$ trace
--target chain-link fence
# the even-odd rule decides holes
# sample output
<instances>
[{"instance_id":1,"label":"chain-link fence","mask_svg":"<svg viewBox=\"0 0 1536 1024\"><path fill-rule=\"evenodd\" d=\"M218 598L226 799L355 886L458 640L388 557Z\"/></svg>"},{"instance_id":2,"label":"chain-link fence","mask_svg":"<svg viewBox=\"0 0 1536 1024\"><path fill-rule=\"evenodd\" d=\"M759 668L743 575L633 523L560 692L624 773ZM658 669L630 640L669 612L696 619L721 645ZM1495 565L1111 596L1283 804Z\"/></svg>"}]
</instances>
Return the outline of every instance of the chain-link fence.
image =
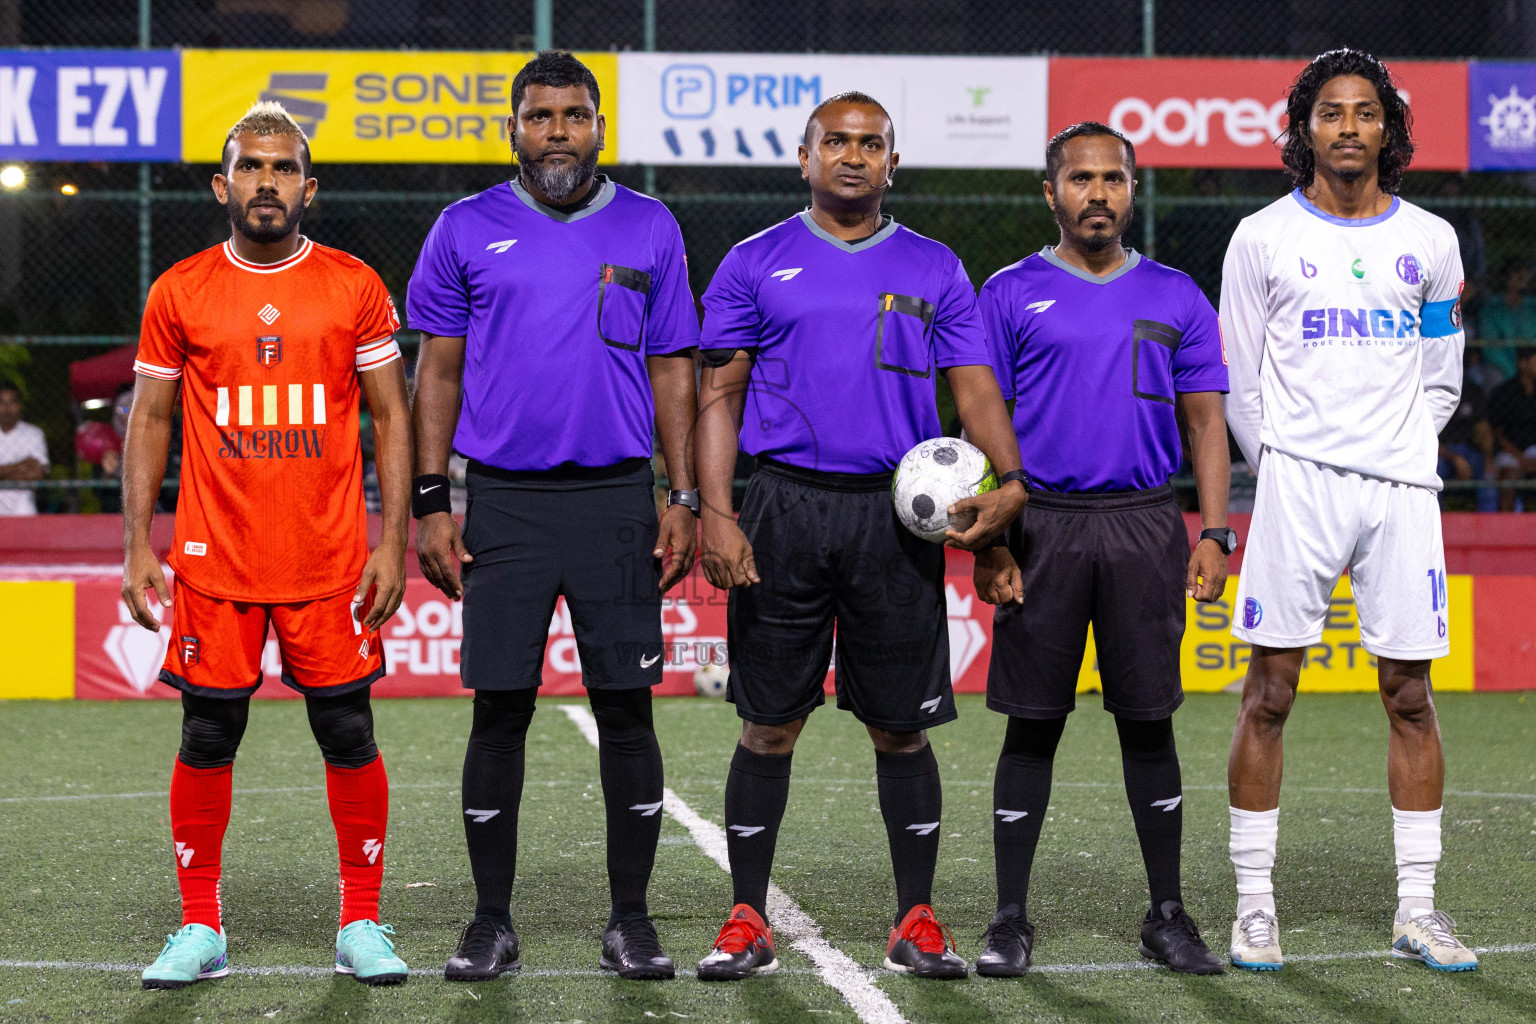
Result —
<instances>
[{"instance_id":1,"label":"chain-link fence","mask_svg":"<svg viewBox=\"0 0 1536 1024\"><path fill-rule=\"evenodd\" d=\"M0 4L0 47L152 47L526 49L546 40L570 49L935 54L1308 55L1337 45L1356 45L1390 57L1495 58L1536 54L1536 2L1481 0L1453 4L1395 0L1355 6L1308 0L1242 6L1220 0L1091 0L1077 5L1001 0L630 0L16 0ZM207 190L213 165L32 164L25 189L0 195L0 375L26 382L29 419L45 427L56 477L101 475L75 452L77 423L111 416L109 401L82 408L70 393L69 364L135 340L144 284L176 261L228 237L226 215ZM400 304L420 243L443 205L506 178L507 165L323 165L317 168L322 190L306 218L306 234L359 256L378 270ZM902 222L953 247L977 284L996 270L1056 240L1056 228L1040 194L1039 171L904 169L888 207ZM720 259L735 242L804 207L809 201L798 173L788 168L619 166L606 169L616 180L662 198L678 217L688 246L694 294L701 294ZM1238 220L1289 189L1279 172L1163 168L1140 200L1127 243L1191 274L1215 301L1225 246ZM1530 261L1536 229L1536 178L1522 173L1412 172L1402 193L1454 223L1461 238L1468 279L1467 312L1475 331L1480 302L1503 289L1507 269ZM98 488L46 491L44 504L56 508L111 507L111 481Z\"/></svg>"},{"instance_id":2,"label":"chain-link fence","mask_svg":"<svg viewBox=\"0 0 1536 1024\"><path fill-rule=\"evenodd\" d=\"M1171 55L1297 56L1347 44L1398 57L1518 57L1531 55L1536 34L1536 11L1523 0L1378 0L1368 5L1339 4L1333 0L1290 0L1246 5L1220 0L1097 0L1074 4L1026 0L731 0L552 0L547 7L552 44L568 49L933 54L1139 54L1146 51L1148 26L1156 52ZM443 50L524 49L534 45L539 0L29 0L0 3L0 45L98 47L138 46L143 38L156 47L363 48Z\"/></svg>"}]
</instances>

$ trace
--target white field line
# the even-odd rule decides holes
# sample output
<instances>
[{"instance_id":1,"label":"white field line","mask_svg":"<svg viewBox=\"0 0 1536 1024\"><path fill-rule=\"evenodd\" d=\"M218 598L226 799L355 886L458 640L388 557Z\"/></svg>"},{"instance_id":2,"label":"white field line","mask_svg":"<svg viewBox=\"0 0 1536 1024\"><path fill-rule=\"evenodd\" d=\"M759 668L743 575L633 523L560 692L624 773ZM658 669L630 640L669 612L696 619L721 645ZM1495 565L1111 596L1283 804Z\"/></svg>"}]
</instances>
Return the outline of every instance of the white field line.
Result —
<instances>
[{"instance_id":1,"label":"white field line","mask_svg":"<svg viewBox=\"0 0 1536 1024\"><path fill-rule=\"evenodd\" d=\"M103 962L0 959L0 969L56 970L86 972L140 973L145 965ZM1094 963L1036 964L1031 966L1030 973L1088 974L1163 970L1161 966L1143 958L1137 961ZM231 967L230 974L240 976L278 976L325 977L335 973L330 967L273 965L249 967ZM1384 959L1392 958L1388 949L1295 955L1285 956L1285 964ZM598 970L530 969L524 968L515 973L525 977L613 977L612 972ZM1472 948L1479 956L1536 953L1536 942ZM441 977L440 969L412 969L410 975L425 977ZM808 975L821 973L805 968L781 968L782 973ZM861 975L870 976L882 974L882 970L858 968ZM679 974L690 975L696 972L680 969Z\"/></svg>"},{"instance_id":2,"label":"white field line","mask_svg":"<svg viewBox=\"0 0 1536 1024\"><path fill-rule=\"evenodd\" d=\"M1055 964L1037 964L1030 967L1030 973L1066 973L1070 974L1103 973L1138 970L1165 970L1161 965L1149 960L1143 960L1113 963ZM1377 949L1313 954L1285 954L1284 964L1380 959L1393 958L1389 949ZM1536 952L1536 943L1519 944L1485 947L1473 947L1473 951L1480 955Z\"/></svg>"},{"instance_id":3,"label":"white field line","mask_svg":"<svg viewBox=\"0 0 1536 1024\"><path fill-rule=\"evenodd\" d=\"M1445 789L1444 794L1448 797L1472 797L1481 800L1536 800L1536 792L1489 792L1482 789ZM1387 791L1366 786L1286 786L1281 793L1294 792L1320 792L1324 794L1348 794L1387 795ZM872 789L877 784L873 774L863 778L821 778L811 774L803 778L798 775L793 779L805 786L868 786ZM945 778L940 785L952 786L956 789L982 789L992 785L991 778ZM1066 789L1122 789L1125 783L1067 783L1055 781L1051 784ZM684 786L724 786L725 781L714 778L692 778L684 782ZM1207 786L1187 785L1183 788L1199 792L1227 792L1226 786Z\"/></svg>"},{"instance_id":4,"label":"white field line","mask_svg":"<svg viewBox=\"0 0 1536 1024\"><path fill-rule=\"evenodd\" d=\"M52 802L113 799L168 798L168 791L146 791L123 793L90 793L30 796L0 797L0 804L34 802ZM325 785L311 786L255 788L236 788L232 790L233 796L314 792L321 793L326 791ZM458 781L435 783L390 783L390 790L424 790L457 789L462 784ZM525 787L552 787L581 784L567 780L525 781Z\"/></svg>"},{"instance_id":5,"label":"white field line","mask_svg":"<svg viewBox=\"0 0 1536 1024\"><path fill-rule=\"evenodd\" d=\"M119 793L89 793L0 797L0 804L120 799L168 798L167 790ZM1388 795L1388 789L1356 787L1312 787L1292 786L1283 791L1338 795L1345 794ZM1457 798L1536 800L1536 793L1444 790L1444 796ZM877 784L875 778L829 778L796 776L796 782L802 785L866 785L872 788ZM237 788L232 791L235 796L326 791L323 786L255 788ZM393 790L457 789L459 782L436 783L390 783ZM1057 782L1052 785L1067 788L1120 789L1123 784L1118 782ZM947 787L976 789L990 787L993 780L946 780L941 783ZM568 780L529 780L525 787L555 787L587 784ZM721 779L684 780L685 787L724 786ZM1226 792L1227 786L1186 784L1183 788L1190 791Z\"/></svg>"},{"instance_id":6,"label":"white field line","mask_svg":"<svg viewBox=\"0 0 1536 1024\"><path fill-rule=\"evenodd\" d=\"M146 965L101 962L5 960L0 960L0 969L66 970L84 972L141 973ZM229 969L231 975L260 977L269 976L324 977L336 974L333 968L313 966L272 965L249 967L233 967ZM595 969L534 969L522 968L512 973L516 977L615 977L614 972ZM439 969L411 969L409 975L423 977L442 977L443 971ZM813 973L809 968L788 969L788 973L809 975ZM693 974L693 971L679 970L678 974Z\"/></svg>"},{"instance_id":7,"label":"white field line","mask_svg":"<svg viewBox=\"0 0 1536 1024\"><path fill-rule=\"evenodd\" d=\"M820 979L833 988L866 1024L908 1024L889 997L874 984L869 973L849 956L829 943L822 935L820 926L791 898L776 885L770 884L767 903L768 914L780 936L789 939L792 947L812 961ZM726 871L730 871L725 832L721 826L702 817L668 787L663 789L664 810L687 829L700 849ZM561 704L560 708L595 748L599 742L596 721L586 707L577 704Z\"/></svg>"}]
</instances>

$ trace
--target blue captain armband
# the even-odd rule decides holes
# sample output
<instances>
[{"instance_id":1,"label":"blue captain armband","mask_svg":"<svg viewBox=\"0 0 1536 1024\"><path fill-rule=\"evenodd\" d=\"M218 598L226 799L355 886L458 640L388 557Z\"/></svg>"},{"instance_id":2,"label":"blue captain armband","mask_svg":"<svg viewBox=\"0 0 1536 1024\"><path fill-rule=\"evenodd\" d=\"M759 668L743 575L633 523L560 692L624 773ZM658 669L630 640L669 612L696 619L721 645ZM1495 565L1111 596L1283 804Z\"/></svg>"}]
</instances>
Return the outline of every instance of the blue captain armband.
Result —
<instances>
[{"instance_id":1,"label":"blue captain armband","mask_svg":"<svg viewBox=\"0 0 1536 1024\"><path fill-rule=\"evenodd\" d=\"M1421 310L1420 336L1425 338L1450 336L1461 331L1460 296L1443 301L1426 303Z\"/></svg>"}]
</instances>

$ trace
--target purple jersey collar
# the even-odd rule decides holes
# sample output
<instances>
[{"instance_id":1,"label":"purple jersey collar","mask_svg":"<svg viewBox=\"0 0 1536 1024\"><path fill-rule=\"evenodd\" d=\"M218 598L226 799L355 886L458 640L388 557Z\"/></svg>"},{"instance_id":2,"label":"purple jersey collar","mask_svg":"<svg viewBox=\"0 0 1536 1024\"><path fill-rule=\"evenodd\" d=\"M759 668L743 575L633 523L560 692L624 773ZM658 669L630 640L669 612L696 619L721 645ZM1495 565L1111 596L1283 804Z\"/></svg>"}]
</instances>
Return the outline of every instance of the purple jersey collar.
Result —
<instances>
[{"instance_id":1,"label":"purple jersey collar","mask_svg":"<svg viewBox=\"0 0 1536 1024\"><path fill-rule=\"evenodd\" d=\"M1141 262L1141 254L1135 250L1128 247L1125 248L1126 256L1124 263L1118 268L1107 275L1099 276L1072 265L1061 259L1055 252L1053 246L1045 246L1040 252L1041 257L1053 266L1087 282L1100 285L1107 285L1133 270Z\"/></svg>"},{"instance_id":2,"label":"purple jersey collar","mask_svg":"<svg viewBox=\"0 0 1536 1024\"><path fill-rule=\"evenodd\" d=\"M818 238L848 253L858 253L874 247L889 238L896 232L898 226L891 215L883 215L882 227L873 235L860 241L852 243L839 239L822 228L814 221L809 207L798 215L805 227Z\"/></svg>"},{"instance_id":3,"label":"purple jersey collar","mask_svg":"<svg viewBox=\"0 0 1536 1024\"><path fill-rule=\"evenodd\" d=\"M563 213L536 200L532 196L522 184L519 177L514 177L509 183L513 194L530 209L560 223L572 223L596 213L612 201L615 193L615 187L606 175L598 174L595 178L598 194L585 206L571 213Z\"/></svg>"}]
</instances>

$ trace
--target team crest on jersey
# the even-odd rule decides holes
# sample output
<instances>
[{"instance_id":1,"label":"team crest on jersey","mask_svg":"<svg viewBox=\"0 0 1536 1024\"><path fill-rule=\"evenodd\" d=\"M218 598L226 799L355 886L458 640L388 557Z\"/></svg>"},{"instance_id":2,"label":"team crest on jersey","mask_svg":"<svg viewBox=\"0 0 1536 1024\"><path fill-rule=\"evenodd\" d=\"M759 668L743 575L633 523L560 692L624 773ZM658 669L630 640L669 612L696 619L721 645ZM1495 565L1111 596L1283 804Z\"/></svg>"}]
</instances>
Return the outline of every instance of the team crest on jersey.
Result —
<instances>
[{"instance_id":1,"label":"team crest on jersey","mask_svg":"<svg viewBox=\"0 0 1536 1024\"><path fill-rule=\"evenodd\" d=\"M1243 625L1245 629L1255 629L1263 620L1263 611L1261 603L1255 598L1250 597L1245 600L1243 611Z\"/></svg>"},{"instance_id":2,"label":"team crest on jersey","mask_svg":"<svg viewBox=\"0 0 1536 1024\"><path fill-rule=\"evenodd\" d=\"M1399 277L1406 283L1410 285L1419 285L1423 279L1422 268L1416 257L1411 253L1406 253L1399 257L1396 263L1396 270Z\"/></svg>"},{"instance_id":3,"label":"team crest on jersey","mask_svg":"<svg viewBox=\"0 0 1536 1024\"><path fill-rule=\"evenodd\" d=\"M194 636L184 636L179 636L181 659L186 666L196 666L200 661L200 639Z\"/></svg>"},{"instance_id":4,"label":"team crest on jersey","mask_svg":"<svg viewBox=\"0 0 1536 1024\"><path fill-rule=\"evenodd\" d=\"M282 336L263 336L257 338L257 358L259 365L265 368L272 368L282 361Z\"/></svg>"},{"instance_id":5,"label":"team crest on jersey","mask_svg":"<svg viewBox=\"0 0 1536 1024\"><path fill-rule=\"evenodd\" d=\"M1457 293L1458 297L1451 311L1450 318L1453 325L1456 329L1460 330L1463 324L1462 315L1461 300L1464 290L1464 282L1459 283Z\"/></svg>"}]
</instances>

